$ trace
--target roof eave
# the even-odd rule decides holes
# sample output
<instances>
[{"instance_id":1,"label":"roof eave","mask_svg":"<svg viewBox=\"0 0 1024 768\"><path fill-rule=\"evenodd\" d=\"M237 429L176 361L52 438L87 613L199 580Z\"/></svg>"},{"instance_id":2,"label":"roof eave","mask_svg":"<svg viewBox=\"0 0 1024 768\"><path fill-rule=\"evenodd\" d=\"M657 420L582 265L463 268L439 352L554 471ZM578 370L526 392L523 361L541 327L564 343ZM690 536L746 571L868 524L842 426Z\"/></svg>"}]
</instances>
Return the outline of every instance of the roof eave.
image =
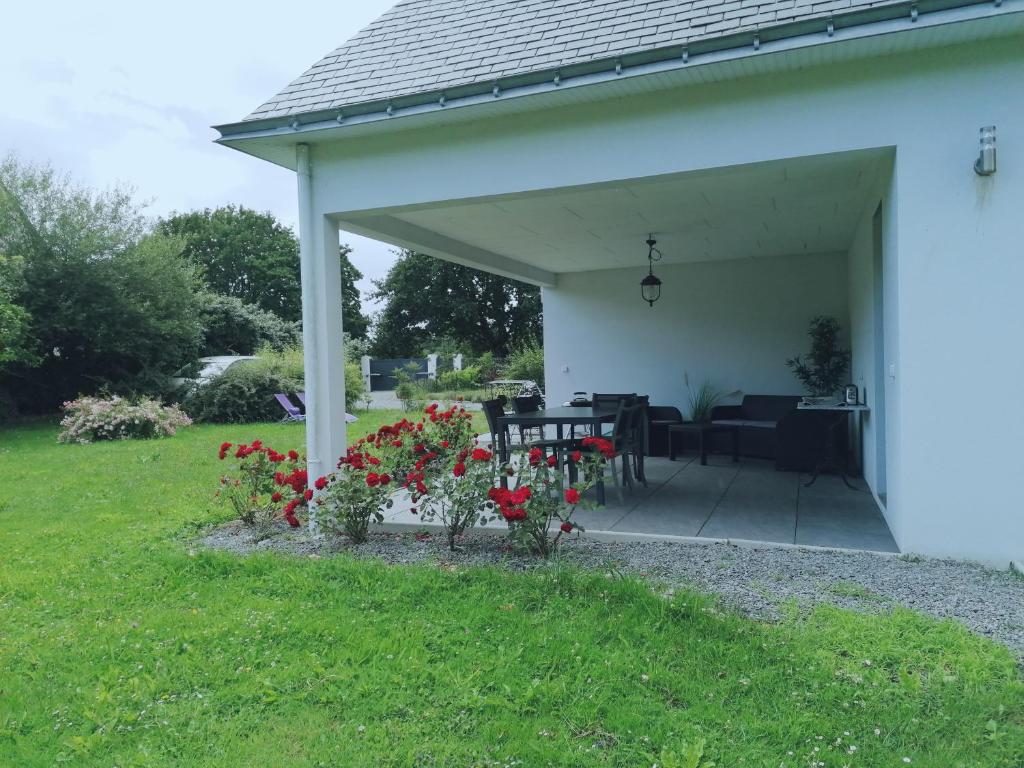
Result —
<instances>
[{"instance_id":1,"label":"roof eave","mask_svg":"<svg viewBox=\"0 0 1024 768\"><path fill-rule=\"evenodd\" d=\"M1024 0L911 0L903 3L768 27L760 30L707 39L556 68L535 71L484 82L298 114L213 126L221 135L216 142L277 162L245 146L250 140L284 138L293 143L304 141L309 134L451 110L494 101L533 96L562 88L584 87L614 80L636 78L669 71L711 65L742 58L772 54L817 45L855 41L912 30L1024 12Z\"/></svg>"}]
</instances>

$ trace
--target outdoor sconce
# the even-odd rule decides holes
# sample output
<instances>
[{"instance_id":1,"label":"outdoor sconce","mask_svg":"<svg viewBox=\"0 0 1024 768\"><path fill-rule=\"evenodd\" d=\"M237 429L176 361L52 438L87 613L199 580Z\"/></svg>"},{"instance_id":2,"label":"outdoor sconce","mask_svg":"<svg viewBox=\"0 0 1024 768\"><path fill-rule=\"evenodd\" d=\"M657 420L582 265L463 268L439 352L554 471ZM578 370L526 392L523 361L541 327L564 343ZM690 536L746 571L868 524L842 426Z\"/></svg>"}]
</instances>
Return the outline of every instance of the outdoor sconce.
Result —
<instances>
[{"instance_id":1,"label":"outdoor sconce","mask_svg":"<svg viewBox=\"0 0 1024 768\"><path fill-rule=\"evenodd\" d=\"M648 257L649 263L649 273L641 282L641 291L643 300L647 302L652 307L655 302L660 298L662 281L653 273L653 261L661 261L662 253L655 247L657 241L653 239L653 235L650 235L646 243L649 249Z\"/></svg>"},{"instance_id":2,"label":"outdoor sconce","mask_svg":"<svg viewBox=\"0 0 1024 768\"><path fill-rule=\"evenodd\" d=\"M996 165L995 126L985 126L980 129L980 141L981 147L979 156L975 163L974 168L977 174L983 176L988 176L996 173Z\"/></svg>"}]
</instances>

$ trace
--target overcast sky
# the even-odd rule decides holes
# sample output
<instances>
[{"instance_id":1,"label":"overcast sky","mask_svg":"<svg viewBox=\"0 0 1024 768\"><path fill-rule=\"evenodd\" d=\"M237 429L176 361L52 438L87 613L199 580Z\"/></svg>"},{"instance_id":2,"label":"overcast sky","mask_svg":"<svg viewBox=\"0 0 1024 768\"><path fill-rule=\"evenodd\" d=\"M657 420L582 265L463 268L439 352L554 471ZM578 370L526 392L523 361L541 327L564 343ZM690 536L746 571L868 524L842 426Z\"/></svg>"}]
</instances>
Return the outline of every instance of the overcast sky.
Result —
<instances>
[{"instance_id":1,"label":"overcast sky","mask_svg":"<svg viewBox=\"0 0 1024 768\"><path fill-rule=\"evenodd\" d=\"M49 162L90 186L105 187L122 182L135 188L153 215L233 203L271 212L293 228L297 217L294 173L212 143L217 134L209 126L241 119L301 72L389 8L395 0L288 0L186 0L157 4L128 0L36 0L5 5L0 51L0 156L12 150L24 160ZM353 261L367 278L359 288L369 290L369 280L383 275L393 260L389 246L343 232L342 239L354 248Z\"/></svg>"}]
</instances>

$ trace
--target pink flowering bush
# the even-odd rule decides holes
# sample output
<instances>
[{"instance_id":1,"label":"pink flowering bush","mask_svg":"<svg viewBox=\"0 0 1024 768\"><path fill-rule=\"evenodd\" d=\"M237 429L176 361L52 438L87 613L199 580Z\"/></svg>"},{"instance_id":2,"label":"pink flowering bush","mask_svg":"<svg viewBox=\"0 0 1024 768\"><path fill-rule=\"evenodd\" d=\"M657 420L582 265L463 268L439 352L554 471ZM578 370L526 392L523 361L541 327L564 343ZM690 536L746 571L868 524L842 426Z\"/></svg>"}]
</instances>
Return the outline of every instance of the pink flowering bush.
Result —
<instances>
[{"instance_id":1,"label":"pink flowering bush","mask_svg":"<svg viewBox=\"0 0 1024 768\"><path fill-rule=\"evenodd\" d=\"M63 404L64 412L58 442L87 444L96 441L162 437L174 435L177 429L192 425L191 419L176 406L163 406L160 402L150 399L131 400L117 396L107 398L83 397Z\"/></svg>"},{"instance_id":2,"label":"pink flowering bush","mask_svg":"<svg viewBox=\"0 0 1024 768\"><path fill-rule=\"evenodd\" d=\"M221 443L217 457L222 461L233 458L220 480L221 487L216 495L231 507L237 518L246 525L254 528L257 541L271 534L277 520L282 519L294 528L301 524L297 514L306 507L313 494L307 486L307 473L300 455L293 450L281 454L258 439L248 444L233 445L229 442Z\"/></svg>"}]
</instances>

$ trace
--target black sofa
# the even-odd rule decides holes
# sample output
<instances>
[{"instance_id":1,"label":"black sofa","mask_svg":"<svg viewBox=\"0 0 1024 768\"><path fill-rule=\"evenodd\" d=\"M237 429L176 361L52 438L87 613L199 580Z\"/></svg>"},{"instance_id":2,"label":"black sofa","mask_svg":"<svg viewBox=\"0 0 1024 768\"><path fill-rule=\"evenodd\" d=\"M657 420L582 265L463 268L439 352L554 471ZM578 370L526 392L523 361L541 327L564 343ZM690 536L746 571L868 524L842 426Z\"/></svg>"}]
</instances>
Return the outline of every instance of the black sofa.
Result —
<instances>
[{"instance_id":1,"label":"black sofa","mask_svg":"<svg viewBox=\"0 0 1024 768\"><path fill-rule=\"evenodd\" d=\"M715 406L711 413L711 422L736 425L739 429L740 451L741 455L775 460L777 470L812 472L823 453L822 438L830 416L827 412L796 410L801 396L769 395L745 395L740 405ZM731 437L719 435L713 444L717 450L729 450ZM837 435L837 445L845 446L845 435Z\"/></svg>"}]
</instances>

